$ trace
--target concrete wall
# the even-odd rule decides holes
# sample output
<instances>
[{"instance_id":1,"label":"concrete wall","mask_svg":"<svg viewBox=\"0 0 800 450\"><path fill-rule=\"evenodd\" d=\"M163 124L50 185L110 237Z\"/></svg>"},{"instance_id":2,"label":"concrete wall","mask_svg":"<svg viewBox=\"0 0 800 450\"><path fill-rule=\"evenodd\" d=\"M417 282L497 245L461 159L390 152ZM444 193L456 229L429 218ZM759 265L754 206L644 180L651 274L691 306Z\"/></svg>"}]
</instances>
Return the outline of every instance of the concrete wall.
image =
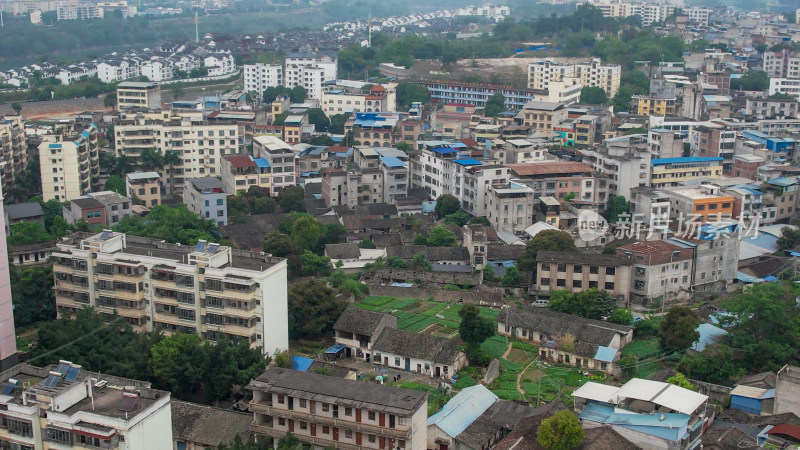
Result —
<instances>
[{"instance_id":1,"label":"concrete wall","mask_svg":"<svg viewBox=\"0 0 800 450\"><path fill-rule=\"evenodd\" d=\"M778 372L777 378L774 414L778 414L786 412L790 412L797 413L800 409L800 368L787 365Z\"/></svg>"}]
</instances>

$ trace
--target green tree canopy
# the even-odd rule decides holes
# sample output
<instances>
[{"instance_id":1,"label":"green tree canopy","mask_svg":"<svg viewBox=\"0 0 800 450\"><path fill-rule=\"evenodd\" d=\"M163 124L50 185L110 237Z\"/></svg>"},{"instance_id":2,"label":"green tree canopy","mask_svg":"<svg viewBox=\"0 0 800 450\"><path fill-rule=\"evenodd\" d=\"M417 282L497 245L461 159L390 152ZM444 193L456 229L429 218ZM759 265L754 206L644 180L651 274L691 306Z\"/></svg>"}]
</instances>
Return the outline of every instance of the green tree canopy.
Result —
<instances>
[{"instance_id":1,"label":"green tree canopy","mask_svg":"<svg viewBox=\"0 0 800 450\"><path fill-rule=\"evenodd\" d=\"M9 268L12 297L14 321L17 327L22 328L32 325L38 322L54 320L56 316L56 311L53 288L54 282L52 271L52 266L21 268L11 264Z\"/></svg>"},{"instance_id":2,"label":"green tree canopy","mask_svg":"<svg viewBox=\"0 0 800 450\"><path fill-rule=\"evenodd\" d=\"M600 320L611 315L616 306L615 302L611 296L607 291L592 288L578 293L571 293L566 290L558 290L553 293L548 304L548 309L575 315L591 319Z\"/></svg>"},{"instance_id":3,"label":"green tree canopy","mask_svg":"<svg viewBox=\"0 0 800 450\"><path fill-rule=\"evenodd\" d=\"M186 204L180 203L173 207L159 205L152 207L149 214L145 217L135 216L130 216L123 219L113 228L117 231L136 236L163 239L168 242L195 245L199 239L215 241L216 226L213 220L203 220L196 214L188 210Z\"/></svg>"},{"instance_id":4,"label":"green tree canopy","mask_svg":"<svg viewBox=\"0 0 800 450\"><path fill-rule=\"evenodd\" d=\"M623 325L630 325L633 321L633 316L630 309L624 308L615 308L611 313L608 318L609 322L615 323Z\"/></svg>"},{"instance_id":5,"label":"green tree canopy","mask_svg":"<svg viewBox=\"0 0 800 450\"><path fill-rule=\"evenodd\" d=\"M484 109L484 115L488 117L496 117L502 112L506 110L505 105L505 97L501 92L497 92L488 98L485 104Z\"/></svg>"},{"instance_id":6,"label":"green tree canopy","mask_svg":"<svg viewBox=\"0 0 800 450\"><path fill-rule=\"evenodd\" d=\"M277 230L274 230L266 234L263 240L263 246L264 252L271 254L276 257L280 257L282 258L295 251L295 245L290 236Z\"/></svg>"},{"instance_id":7,"label":"green tree canopy","mask_svg":"<svg viewBox=\"0 0 800 450\"><path fill-rule=\"evenodd\" d=\"M325 234L324 226L318 221L309 215L306 215L296 220L293 225L291 236L296 248L303 250L309 250L313 252L319 252L321 248Z\"/></svg>"},{"instance_id":8,"label":"green tree canopy","mask_svg":"<svg viewBox=\"0 0 800 450\"><path fill-rule=\"evenodd\" d=\"M330 119L326 115L322 109L318 108L312 108L307 111L307 114L309 123L314 125L317 132L324 132L328 131L331 123Z\"/></svg>"},{"instance_id":9,"label":"green tree canopy","mask_svg":"<svg viewBox=\"0 0 800 450\"><path fill-rule=\"evenodd\" d=\"M126 195L125 188L125 182L120 176L116 175L111 175L107 180L104 186L105 191L106 190L115 192L121 195Z\"/></svg>"},{"instance_id":10,"label":"green tree canopy","mask_svg":"<svg viewBox=\"0 0 800 450\"><path fill-rule=\"evenodd\" d=\"M577 252L577 248L570 234L566 232L557 230L546 230L539 233L535 236L526 244L526 248L517 260L517 267L523 271L536 271L536 256L539 250Z\"/></svg>"},{"instance_id":11,"label":"green tree canopy","mask_svg":"<svg viewBox=\"0 0 800 450\"><path fill-rule=\"evenodd\" d=\"M399 82L395 88L397 109L403 111L408 110L413 102L419 102L424 103L428 101L429 95L427 88L415 83L405 82Z\"/></svg>"},{"instance_id":12,"label":"green tree canopy","mask_svg":"<svg viewBox=\"0 0 800 450\"><path fill-rule=\"evenodd\" d=\"M677 372L676 374L666 380L666 382L689 390L696 391L698 390L698 387L692 384L686 377L683 373Z\"/></svg>"},{"instance_id":13,"label":"green tree canopy","mask_svg":"<svg viewBox=\"0 0 800 450\"><path fill-rule=\"evenodd\" d=\"M454 233L445 227L440 226L432 228L427 240L427 245L434 247L442 247L444 246L453 247L458 245L457 238Z\"/></svg>"},{"instance_id":14,"label":"green tree canopy","mask_svg":"<svg viewBox=\"0 0 800 450\"><path fill-rule=\"evenodd\" d=\"M305 212L305 194L303 188L299 186L290 186L281 190L278 196L278 203L285 212L290 212L294 211L299 212Z\"/></svg>"},{"instance_id":15,"label":"green tree canopy","mask_svg":"<svg viewBox=\"0 0 800 450\"><path fill-rule=\"evenodd\" d=\"M313 280L305 283L297 283L291 286L288 293L289 330L290 336L294 339L328 334L332 332L333 325L346 307L346 303L336 299L332 290L320 282Z\"/></svg>"},{"instance_id":16,"label":"green tree canopy","mask_svg":"<svg viewBox=\"0 0 800 450\"><path fill-rule=\"evenodd\" d=\"M588 104L604 104L608 102L608 98L604 89L599 87L591 86L584 86L581 91L580 102Z\"/></svg>"},{"instance_id":17,"label":"green tree canopy","mask_svg":"<svg viewBox=\"0 0 800 450\"><path fill-rule=\"evenodd\" d=\"M445 194L438 197L436 201L435 211L438 217L441 218L454 213L461 209L461 205L457 198L449 194Z\"/></svg>"},{"instance_id":18,"label":"green tree canopy","mask_svg":"<svg viewBox=\"0 0 800 450\"><path fill-rule=\"evenodd\" d=\"M292 88L289 93L290 99L292 103L302 103L306 100L307 96L307 90L303 87L298 85Z\"/></svg>"},{"instance_id":19,"label":"green tree canopy","mask_svg":"<svg viewBox=\"0 0 800 450\"><path fill-rule=\"evenodd\" d=\"M542 421L537 431L537 440L545 449L552 450L570 450L579 447L583 440L584 436L584 431L578 418L572 411L566 410L561 410Z\"/></svg>"},{"instance_id":20,"label":"green tree canopy","mask_svg":"<svg viewBox=\"0 0 800 450\"><path fill-rule=\"evenodd\" d=\"M37 222L20 222L11 226L10 230L10 234L7 238L7 242L11 245L32 244L46 242L53 239L50 234L47 233L41 223Z\"/></svg>"},{"instance_id":21,"label":"green tree canopy","mask_svg":"<svg viewBox=\"0 0 800 450\"><path fill-rule=\"evenodd\" d=\"M505 273L501 279L501 283L503 286L510 287L516 286L520 281L520 274L519 270L516 266L512 266L507 268Z\"/></svg>"},{"instance_id":22,"label":"green tree canopy","mask_svg":"<svg viewBox=\"0 0 800 450\"><path fill-rule=\"evenodd\" d=\"M494 322L480 315L480 308L474 304L469 303L465 303L460 309L458 313L461 320L459 327L459 334L462 340L469 346L476 348L487 339L495 335L496 331L496 326Z\"/></svg>"},{"instance_id":23,"label":"green tree canopy","mask_svg":"<svg viewBox=\"0 0 800 450\"><path fill-rule=\"evenodd\" d=\"M685 306L673 306L669 310L660 326L661 330L661 345L663 349L671 351L683 351L699 338L699 334L695 329L700 325L701 321L697 315L692 309Z\"/></svg>"},{"instance_id":24,"label":"green tree canopy","mask_svg":"<svg viewBox=\"0 0 800 450\"><path fill-rule=\"evenodd\" d=\"M736 90L753 90L764 91L768 89L770 80L768 74L763 71L747 71L740 77L731 79L731 89Z\"/></svg>"},{"instance_id":25,"label":"green tree canopy","mask_svg":"<svg viewBox=\"0 0 800 450\"><path fill-rule=\"evenodd\" d=\"M610 198L604 215L607 221L611 223L616 223L619 219L620 215L628 213L630 208L629 204L624 197L619 195L615 195Z\"/></svg>"}]
</instances>

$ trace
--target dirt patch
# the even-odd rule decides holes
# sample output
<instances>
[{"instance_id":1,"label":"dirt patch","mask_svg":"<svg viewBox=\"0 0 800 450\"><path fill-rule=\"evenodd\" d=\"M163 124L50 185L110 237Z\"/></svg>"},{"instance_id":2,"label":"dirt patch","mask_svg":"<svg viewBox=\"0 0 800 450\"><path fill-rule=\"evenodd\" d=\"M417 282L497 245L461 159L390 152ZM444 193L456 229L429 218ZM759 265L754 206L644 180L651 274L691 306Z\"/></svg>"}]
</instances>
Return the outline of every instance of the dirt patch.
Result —
<instances>
[{"instance_id":1,"label":"dirt patch","mask_svg":"<svg viewBox=\"0 0 800 450\"><path fill-rule=\"evenodd\" d=\"M412 310L414 310L418 308L423 305L423 303L418 301L410 304L402 309L403 311L414 312L416 312Z\"/></svg>"},{"instance_id":2,"label":"dirt patch","mask_svg":"<svg viewBox=\"0 0 800 450\"><path fill-rule=\"evenodd\" d=\"M506 356L506 359L519 364L525 364L529 362L534 359L536 355L525 351L520 349L512 348Z\"/></svg>"}]
</instances>

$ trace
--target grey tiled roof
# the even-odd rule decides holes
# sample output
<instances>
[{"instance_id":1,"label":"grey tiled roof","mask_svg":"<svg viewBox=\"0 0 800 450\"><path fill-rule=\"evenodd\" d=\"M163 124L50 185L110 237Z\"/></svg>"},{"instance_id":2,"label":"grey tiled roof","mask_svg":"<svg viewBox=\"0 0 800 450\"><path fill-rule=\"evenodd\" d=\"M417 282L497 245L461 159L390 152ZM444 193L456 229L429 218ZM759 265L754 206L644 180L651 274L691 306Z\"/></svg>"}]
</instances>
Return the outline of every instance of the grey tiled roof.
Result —
<instances>
[{"instance_id":1,"label":"grey tiled roof","mask_svg":"<svg viewBox=\"0 0 800 450\"><path fill-rule=\"evenodd\" d=\"M373 351L389 353L411 358L431 361L451 366L458 357L459 351L456 345L448 339L420 333L414 333L392 328L385 328L372 346Z\"/></svg>"},{"instance_id":2,"label":"grey tiled roof","mask_svg":"<svg viewBox=\"0 0 800 450\"><path fill-rule=\"evenodd\" d=\"M348 332L358 334L364 336L372 336L381 320L388 314L381 312L352 307L348 307L342 313L334 325L334 330Z\"/></svg>"},{"instance_id":3,"label":"grey tiled roof","mask_svg":"<svg viewBox=\"0 0 800 450\"><path fill-rule=\"evenodd\" d=\"M535 308L529 307L516 310L507 310L508 314L500 314L497 319L501 323L506 323L506 316L511 325L543 333L553 338L569 334L575 337L576 343L575 349L578 354L592 351L585 345L608 346L618 333L628 333L633 331L632 327L599 320L588 319L573 315L550 310L546 308Z\"/></svg>"},{"instance_id":4,"label":"grey tiled roof","mask_svg":"<svg viewBox=\"0 0 800 450\"><path fill-rule=\"evenodd\" d=\"M174 400L171 400L173 437L178 440L196 443L205 446L216 447L220 444L228 444L238 433L246 443L249 435L249 426L253 419L252 414L230 411L192 403Z\"/></svg>"},{"instance_id":5,"label":"grey tiled roof","mask_svg":"<svg viewBox=\"0 0 800 450\"><path fill-rule=\"evenodd\" d=\"M8 216L9 220L13 220L41 216L44 214L40 204L37 202L25 202L27 203L7 204L3 207Z\"/></svg>"}]
</instances>

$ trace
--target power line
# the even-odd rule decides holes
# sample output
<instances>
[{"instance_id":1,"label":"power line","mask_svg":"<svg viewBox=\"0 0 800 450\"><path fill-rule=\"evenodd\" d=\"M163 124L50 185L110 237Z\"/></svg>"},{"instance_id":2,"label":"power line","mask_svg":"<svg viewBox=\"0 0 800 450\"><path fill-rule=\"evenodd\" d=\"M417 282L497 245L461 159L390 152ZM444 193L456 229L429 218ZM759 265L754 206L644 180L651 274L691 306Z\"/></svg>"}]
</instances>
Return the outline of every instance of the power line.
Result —
<instances>
[{"instance_id":1,"label":"power line","mask_svg":"<svg viewBox=\"0 0 800 450\"><path fill-rule=\"evenodd\" d=\"M31 359L27 360L27 362L32 362L56 352L61 350L87 337L97 333L102 330L119 321L123 319L121 316L111 321L96 329L86 333L71 341L57 348L35 357Z\"/></svg>"}]
</instances>

